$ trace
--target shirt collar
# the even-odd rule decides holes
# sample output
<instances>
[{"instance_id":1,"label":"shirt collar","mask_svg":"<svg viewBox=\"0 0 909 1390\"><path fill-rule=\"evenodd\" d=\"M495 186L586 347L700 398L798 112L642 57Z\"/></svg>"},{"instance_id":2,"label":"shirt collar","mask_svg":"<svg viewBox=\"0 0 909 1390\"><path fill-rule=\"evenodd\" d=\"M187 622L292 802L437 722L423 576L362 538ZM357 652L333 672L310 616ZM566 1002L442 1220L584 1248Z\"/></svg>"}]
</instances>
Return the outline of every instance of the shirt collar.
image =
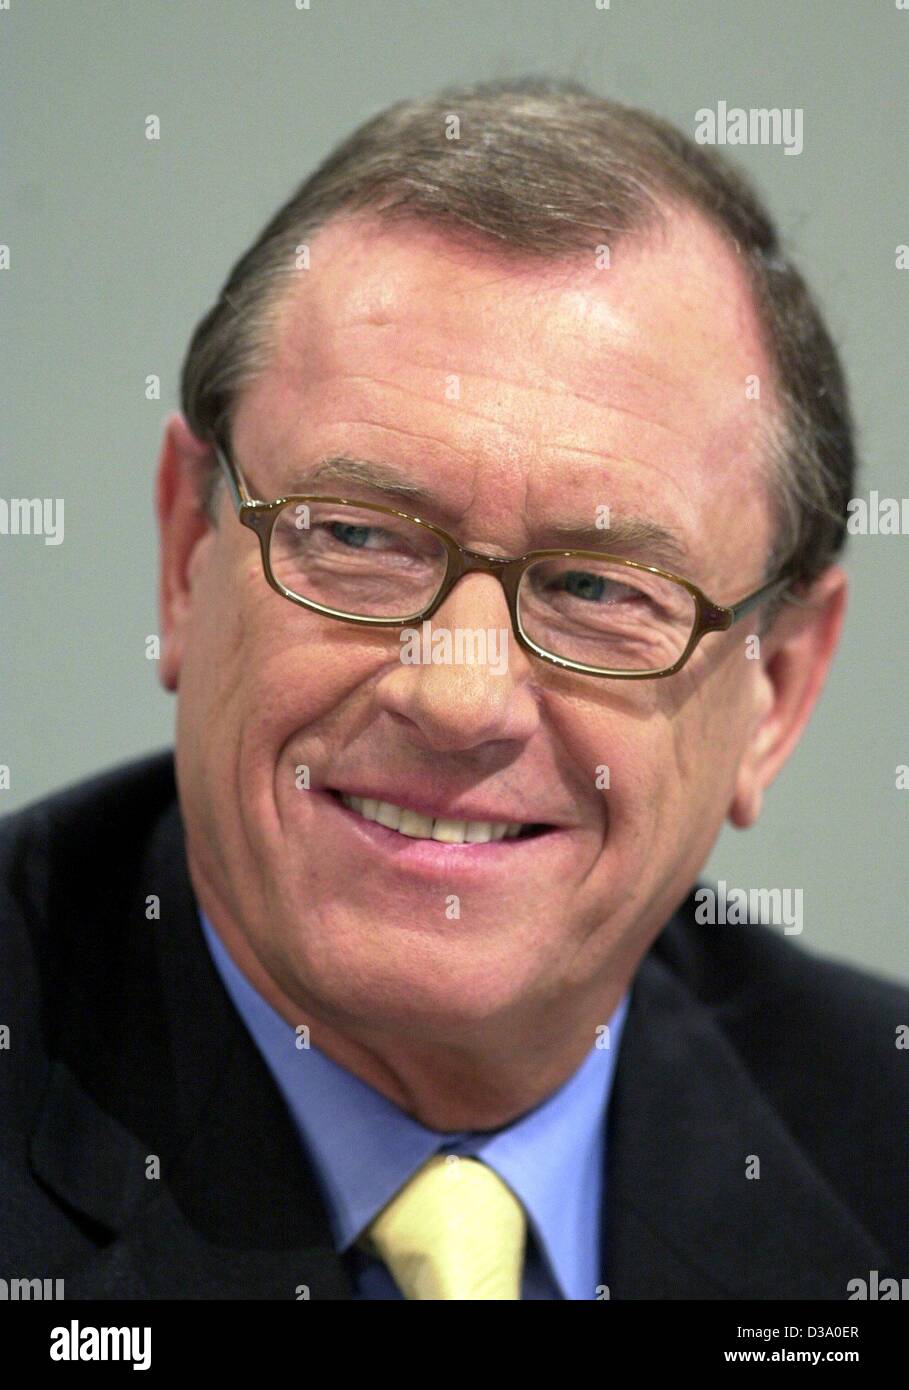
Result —
<instances>
[{"instance_id":1,"label":"shirt collar","mask_svg":"<svg viewBox=\"0 0 909 1390\"><path fill-rule=\"evenodd\" d=\"M438 1132L425 1127L368 1084L328 1057L277 1013L244 976L203 912L199 913L206 941L226 988L281 1091L320 1180L338 1251L346 1250L392 1196L434 1153L441 1152L480 1157L504 1179L523 1203L543 1257L566 1299L591 1298L586 1270L598 1270L605 1171L605 1123L615 1064L629 999L627 992L580 1066L552 1095L515 1121L494 1132Z\"/></svg>"}]
</instances>

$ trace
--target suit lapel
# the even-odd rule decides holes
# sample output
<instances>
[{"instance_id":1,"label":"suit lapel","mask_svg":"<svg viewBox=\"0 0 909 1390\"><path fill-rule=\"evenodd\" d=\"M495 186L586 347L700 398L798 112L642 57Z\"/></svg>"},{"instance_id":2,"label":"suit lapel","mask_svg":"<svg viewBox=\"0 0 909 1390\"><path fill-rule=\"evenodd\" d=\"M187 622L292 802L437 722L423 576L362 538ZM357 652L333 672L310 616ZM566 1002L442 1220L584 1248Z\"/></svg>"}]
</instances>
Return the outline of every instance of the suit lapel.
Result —
<instances>
[{"instance_id":1,"label":"suit lapel","mask_svg":"<svg viewBox=\"0 0 909 1390\"><path fill-rule=\"evenodd\" d=\"M32 1161L43 1180L85 1215L106 1225L115 1212L124 1223L109 1244L86 1260L62 1270L68 1298L125 1297L235 1299L351 1299L353 1290L344 1265L336 1254L314 1175L300 1148L272 1079L251 1065L245 1044L225 1059L222 1078L187 1149L162 1163L160 1179L145 1178L150 1149L97 1108L70 1072L59 1066L32 1147ZM64 1149L62 1123L76 1114L79 1118Z\"/></svg>"},{"instance_id":2,"label":"suit lapel","mask_svg":"<svg viewBox=\"0 0 909 1390\"><path fill-rule=\"evenodd\" d=\"M231 1003L206 949L186 868L182 825L176 804L161 819L134 883L123 891L108 889L84 932L84 955L70 962L59 1046L30 1143L30 1161L39 1178L83 1218L82 1225L107 1241L103 1248L63 1269L68 1297L352 1298L352 1282L334 1246L318 1183L275 1082ZM144 907L150 894L160 898L160 920L147 920Z\"/></svg>"},{"instance_id":3,"label":"suit lapel","mask_svg":"<svg viewBox=\"0 0 909 1390\"><path fill-rule=\"evenodd\" d=\"M872 1268L885 1268L888 1257L833 1192L764 1097L708 1009L655 952L646 957L635 980L619 1056L610 1107L603 1255L610 1297L621 1299L746 1299L847 1298L847 1281ZM759 1159L760 1177L746 1177L746 1165Z\"/></svg>"}]
</instances>

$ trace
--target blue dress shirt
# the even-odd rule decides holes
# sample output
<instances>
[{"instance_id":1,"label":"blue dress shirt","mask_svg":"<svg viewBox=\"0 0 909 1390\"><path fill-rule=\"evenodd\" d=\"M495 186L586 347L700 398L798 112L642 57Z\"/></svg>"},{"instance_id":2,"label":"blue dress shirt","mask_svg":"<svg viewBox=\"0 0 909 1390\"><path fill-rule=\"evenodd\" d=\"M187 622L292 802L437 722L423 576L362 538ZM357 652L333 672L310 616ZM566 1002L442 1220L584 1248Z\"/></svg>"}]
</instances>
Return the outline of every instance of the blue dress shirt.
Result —
<instances>
[{"instance_id":1,"label":"blue dress shirt","mask_svg":"<svg viewBox=\"0 0 909 1390\"><path fill-rule=\"evenodd\" d=\"M522 1299L597 1299L596 1286L605 1282L601 1242L608 1101L629 997L624 995L608 1024L608 1046L594 1046L579 1067L552 1095L510 1124L493 1131L438 1132L425 1127L383 1095L313 1046L299 1047L297 1031L264 1000L233 961L211 923L200 910L203 931L213 960L232 1000L281 1091L320 1182L337 1249L346 1260L360 1299L401 1299L402 1295L384 1264L361 1251L353 1242L405 1182L436 1152L480 1158L502 1178L522 1202L529 1222L522 1290Z\"/></svg>"}]
</instances>

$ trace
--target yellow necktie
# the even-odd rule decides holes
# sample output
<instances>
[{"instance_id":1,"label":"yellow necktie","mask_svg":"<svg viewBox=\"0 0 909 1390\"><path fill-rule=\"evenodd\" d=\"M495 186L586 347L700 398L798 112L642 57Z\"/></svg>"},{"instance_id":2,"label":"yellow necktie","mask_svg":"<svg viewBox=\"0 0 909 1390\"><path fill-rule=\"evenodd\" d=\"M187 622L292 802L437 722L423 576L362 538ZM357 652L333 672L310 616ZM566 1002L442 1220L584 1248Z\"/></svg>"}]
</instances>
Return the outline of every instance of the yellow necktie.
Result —
<instances>
[{"instance_id":1,"label":"yellow necktie","mask_svg":"<svg viewBox=\"0 0 909 1390\"><path fill-rule=\"evenodd\" d=\"M491 1168L476 1159L437 1155L426 1162L371 1223L356 1243L384 1262L407 1300L520 1300L527 1222L521 1202Z\"/></svg>"}]
</instances>

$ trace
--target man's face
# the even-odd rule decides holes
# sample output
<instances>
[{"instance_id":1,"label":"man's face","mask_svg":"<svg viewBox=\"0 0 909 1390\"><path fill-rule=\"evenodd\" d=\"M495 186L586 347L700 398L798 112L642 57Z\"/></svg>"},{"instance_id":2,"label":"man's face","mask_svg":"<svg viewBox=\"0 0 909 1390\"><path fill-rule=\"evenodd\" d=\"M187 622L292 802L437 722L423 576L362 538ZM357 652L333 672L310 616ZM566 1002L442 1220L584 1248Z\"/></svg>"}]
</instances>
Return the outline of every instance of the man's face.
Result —
<instances>
[{"instance_id":1,"label":"man's face","mask_svg":"<svg viewBox=\"0 0 909 1390\"><path fill-rule=\"evenodd\" d=\"M748 820L752 739L772 699L767 672L744 648L758 618L706 638L682 672L662 680L618 681L565 672L523 653L509 636L507 667L402 663L399 630L361 628L322 617L280 597L265 582L256 538L239 524L222 494L217 527L199 526L186 557L186 592L165 606L165 682L179 688L177 768L194 882L204 909L239 940L296 1008L353 1028L416 1028L420 1037L444 1040L541 1019L605 1019L636 961L697 876L727 813ZM769 405L770 374L736 261L704 224L677 221L671 237L619 242L610 266L507 266L451 244L438 231L406 225L380 234L366 221L328 226L313 241L310 266L287 302L271 366L240 400L231 447L255 497L320 490L401 507L447 528L464 546L502 556L561 543L551 522L594 523L599 508L652 520L676 535L688 558L673 566L719 603L732 603L759 586L772 539L769 503L759 464L759 423ZM539 837L459 846L409 838L365 821L333 796L337 789L470 820L543 823L554 828ZM434 628L508 628L505 596L495 577L472 574L461 581L432 620ZM306 471L340 454L381 464L435 499L405 502L354 484L305 488ZM745 390L753 373L763 380L762 401ZM631 558L659 564L645 549Z\"/></svg>"}]
</instances>

